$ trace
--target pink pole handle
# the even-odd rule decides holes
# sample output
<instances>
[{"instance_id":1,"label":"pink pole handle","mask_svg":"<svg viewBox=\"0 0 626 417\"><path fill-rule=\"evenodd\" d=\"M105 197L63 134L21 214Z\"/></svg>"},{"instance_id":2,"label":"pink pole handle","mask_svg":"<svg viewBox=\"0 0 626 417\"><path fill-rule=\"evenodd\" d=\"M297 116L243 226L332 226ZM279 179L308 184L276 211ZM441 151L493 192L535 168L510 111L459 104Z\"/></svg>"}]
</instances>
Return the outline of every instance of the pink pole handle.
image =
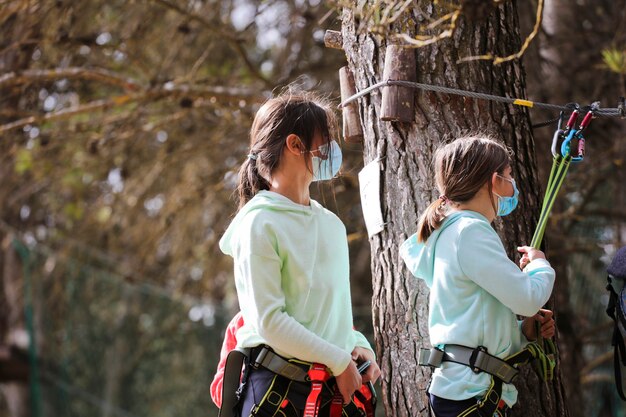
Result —
<instances>
[{"instance_id":1,"label":"pink pole handle","mask_svg":"<svg viewBox=\"0 0 626 417\"><path fill-rule=\"evenodd\" d=\"M580 129L578 130L582 130L586 128L589 124L593 117L593 115L592 111L589 111L585 116L582 122L581 121Z\"/></svg>"},{"instance_id":2,"label":"pink pole handle","mask_svg":"<svg viewBox=\"0 0 626 417\"><path fill-rule=\"evenodd\" d=\"M574 110L570 116L570 117L567 123L566 128L568 130L574 127L574 125L578 117L579 112L577 111L579 110Z\"/></svg>"}]
</instances>

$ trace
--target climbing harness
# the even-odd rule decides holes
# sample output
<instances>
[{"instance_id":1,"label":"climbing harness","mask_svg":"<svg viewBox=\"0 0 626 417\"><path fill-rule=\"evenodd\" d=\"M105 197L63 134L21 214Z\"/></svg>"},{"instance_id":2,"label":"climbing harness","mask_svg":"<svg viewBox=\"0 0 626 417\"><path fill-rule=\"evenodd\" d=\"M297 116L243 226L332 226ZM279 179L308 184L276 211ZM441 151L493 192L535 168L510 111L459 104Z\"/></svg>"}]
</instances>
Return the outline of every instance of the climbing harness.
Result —
<instances>
[{"instance_id":1,"label":"climbing harness","mask_svg":"<svg viewBox=\"0 0 626 417\"><path fill-rule=\"evenodd\" d=\"M230 352L226 361L223 384L222 406L218 417L238 417L237 406L243 395L250 372L263 368L275 374L267 391L259 402L251 410L251 417L274 417L278 415L285 417L297 417L294 407L290 407L288 395L294 384L307 384L310 388L304 411L304 417L317 417L321 415L332 417L373 417L377 399L373 385L369 382L363 385L360 390L355 392L353 401L345 405L334 378L325 365L307 362L296 359L286 359L277 354L268 346L264 345L251 349L237 349ZM244 370L242 377L242 367L245 363ZM288 410L294 410L291 416Z\"/></svg>"},{"instance_id":2,"label":"climbing harness","mask_svg":"<svg viewBox=\"0 0 626 417\"><path fill-rule=\"evenodd\" d=\"M443 362L453 362L470 367L474 373L487 372L491 377L491 383L484 396L473 405L459 414L458 417L505 416L508 407L501 398L503 383L511 383L520 371L516 367L531 362L539 363L541 367L547 363L546 355L541 346L535 343L530 343L523 350L503 359L489 354L486 347L482 346L474 348L452 344L430 349L420 349L418 364L422 366L440 367ZM542 376L547 374L543 372Z\"/></svg>"}]
</instances>

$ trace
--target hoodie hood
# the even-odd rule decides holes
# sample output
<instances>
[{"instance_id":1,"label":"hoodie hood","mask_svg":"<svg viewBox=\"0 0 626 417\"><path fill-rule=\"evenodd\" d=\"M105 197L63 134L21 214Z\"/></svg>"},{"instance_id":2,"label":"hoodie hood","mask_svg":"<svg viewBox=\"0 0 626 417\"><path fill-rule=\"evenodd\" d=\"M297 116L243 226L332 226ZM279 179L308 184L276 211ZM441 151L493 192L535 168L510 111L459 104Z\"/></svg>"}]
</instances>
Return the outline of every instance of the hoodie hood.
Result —
<instances>
[{"instance_id":1,"label":"hoodie hood","mask_svg":"<svg viewBox=\"0 0 626 417\"><path fill-rule=\"evenodd\" d=\"M400 247L400 255L404 261L407 267L414 276L425 281L429 288L432 286L433 280L435 254L436 244L439 237L445 229L469 213L465 211L460 211L449 214L439 228L433 232L426 242L417 242L417 233L410 236Z\"/></svg>"},{"instance_id":2,"label":"hoodie hood","mask_svg":"<svg viewBox=\"0 0 626 417\"><path fill-rule=\"evenodd\" d=\"M257 193L237 214L226 230L219 243L220 250L225 254L231 256L233 255L232 244L232 239L238 232L243 219L250 213L257 210L268 210L278 212L289 212L298 213L307 216L313 215L314 211L321 207L317 202L311 199L310 206L306 206L295 203L283 195L270 191L262 190Z\"/></svg>"}]
</instances>

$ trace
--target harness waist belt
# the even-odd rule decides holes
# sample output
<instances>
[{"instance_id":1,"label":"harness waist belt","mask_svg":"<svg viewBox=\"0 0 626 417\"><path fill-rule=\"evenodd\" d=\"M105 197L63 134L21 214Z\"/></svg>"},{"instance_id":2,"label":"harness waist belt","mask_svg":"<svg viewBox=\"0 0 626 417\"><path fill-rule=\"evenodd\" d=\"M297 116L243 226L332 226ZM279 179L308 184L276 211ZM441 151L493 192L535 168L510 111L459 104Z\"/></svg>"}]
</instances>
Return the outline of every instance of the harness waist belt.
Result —
<instances>
[{"instance_id":1,"label":"harness waist belt","mask_svg":"<svg viewBox=\"0 0 626 417\"><path fill-rule=\"evenodd\" d=\"M476 373L485 372L499 378L506 383L510 383L519 372L519 370L505 361L488 353L486 347L469 348L464 345L445 345L443 350L438 348L426 349L420 347L418 364L424 366L438 367L445 361L452 362L468 366Z\"/></svg>"},{"instance_id":2,"label":"harness waist belt","mask_svg":"<svg viewBox=\"0 0 626 417\"><path fill-rule=\"evenodd\" d=\"M267 369L274 373L295 381L302 382L309 382L311 381L308 374L311 364L301 364L301 365L293 363L275 353L268 346L261 346L255 359L255 353L257 352L257 348L253 349L250 357L251 365L255 368L262 367Z\"/></svg>"}]
</instances>

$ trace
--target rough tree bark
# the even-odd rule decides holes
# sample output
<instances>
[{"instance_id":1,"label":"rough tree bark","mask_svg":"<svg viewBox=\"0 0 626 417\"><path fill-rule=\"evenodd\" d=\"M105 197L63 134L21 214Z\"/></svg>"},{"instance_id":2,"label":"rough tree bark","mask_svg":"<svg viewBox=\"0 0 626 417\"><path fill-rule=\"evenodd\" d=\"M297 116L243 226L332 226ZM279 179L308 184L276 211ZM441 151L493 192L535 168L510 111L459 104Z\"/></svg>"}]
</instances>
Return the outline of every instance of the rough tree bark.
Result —
<instances>
[{"instance_id":1,"label":"rough tree bark","mask_svg":"<svg viewBox=\"0 0 626 417\"><path fill-rule=\"evenodd\" d=\"M520 191L520 204L513 214L495 224L511 257L516 256L516 245L530 242L540 207L542 188L538 183L533 140L528 113L522 108L487 101L415 91L415 118L413 123L384 122L380 120L381 91L375 91L358 100L364 134L364 162L368 163L377 157L383 157L384 169L381 175L381 200L386 229L371 239L373 290L373 316L378 356L383 372L382 395L388 417L406 417L427 414L426 390L430 375L428 370L416 365L418 348L428 344L428 290L424 283L413 278L398 256L398 246L416 230L418 214L437 196L431 165L433 151L443 142L466 132L487 132L506 143L515 153L513 173ZM417 62L417 81L511 97L526 97L523 68L519 62L511 62L496 66L484 61L457 63L460 58L488 53L505 56L518 51L521 45L515 2L504 2L478 22L468 22L462 17L453 38L415 50ZM359 91L382 80L385 51L392 39L365 33L357 33L358 19L351 10L345 9L342 18L343 45ZM514 408L513 416L568 416L559 369L554 382L542 383L531 370L527 368L515 383L520 392L519 405ZM427 24L444 14L429 2L417 2L395 24L394 30L414 34L417 26Z\"/></svg>"}]
</instances>

